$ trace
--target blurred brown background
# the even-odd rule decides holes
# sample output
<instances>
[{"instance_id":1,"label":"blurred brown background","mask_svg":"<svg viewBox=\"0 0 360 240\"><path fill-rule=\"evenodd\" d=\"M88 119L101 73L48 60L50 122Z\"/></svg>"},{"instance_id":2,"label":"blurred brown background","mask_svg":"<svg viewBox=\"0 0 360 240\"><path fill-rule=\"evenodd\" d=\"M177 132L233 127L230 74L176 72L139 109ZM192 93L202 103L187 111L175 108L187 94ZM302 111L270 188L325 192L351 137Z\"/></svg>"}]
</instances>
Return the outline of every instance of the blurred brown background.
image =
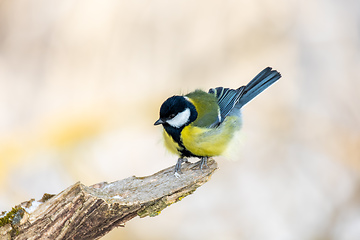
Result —
<instances>
[{"instance_id":1,"label":"blurred brown background","mask_svg":"<svg viewBox=\"0 0 360 240\"><path fill-rule=\"evenodd\" d=\"M113 181L134 175L145 176L176 163L176 157L166 153L161 141L161 128L153 126L161 104L167 97L199 88L206 90L211 87L223 86L236 88L245 84L265 67L270 66L282 72L283 78L244 108L243 138L239 146L240 152L234 161L218 158L220 169L209 182L192 195L163 211L158 217L132 220L123 228L115 230L102 239L175 239L314 240L360 240L360 2L353 0L323 0L287 1L283 0L205 1L143 1L98 1L0 0L0 210L8 210L14 205L31 198L40 199L43 193L57 193L78 180L88 185L103 181Z\"/></svg>"}]
</instances>

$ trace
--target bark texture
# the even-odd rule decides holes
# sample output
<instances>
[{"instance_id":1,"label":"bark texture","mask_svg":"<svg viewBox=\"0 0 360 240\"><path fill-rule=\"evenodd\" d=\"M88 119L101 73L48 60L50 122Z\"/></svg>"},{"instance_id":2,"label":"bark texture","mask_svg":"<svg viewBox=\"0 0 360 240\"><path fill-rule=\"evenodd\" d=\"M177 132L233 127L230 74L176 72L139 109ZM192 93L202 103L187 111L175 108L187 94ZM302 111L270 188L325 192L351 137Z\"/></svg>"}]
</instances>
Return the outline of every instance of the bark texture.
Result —
<instances>
[{"instance_id":1,"label":"bark texture","mask_svg":"<svg viewBox=\"0 0 360 240\"><path fill-rule=\"evenodd\" d=\"M214 160L210 160L207 167L201 171L198 163L184 163L181 176L177 178L173 174L174 167L167 168L148 177L131 177L111 183L104 182L90 186L85 186L79 182L69 187L57 195L45 194L41 200L37 201L33 199L16 206L11 211L3 213L0 217L0 239L98 239L116 227L123 227L124 223L137 216L142 217L158 215L163 209L172 204L191 194L200 186L209 180L211 176L217 168L217 164Z\"/></svg>"}]
</instances>

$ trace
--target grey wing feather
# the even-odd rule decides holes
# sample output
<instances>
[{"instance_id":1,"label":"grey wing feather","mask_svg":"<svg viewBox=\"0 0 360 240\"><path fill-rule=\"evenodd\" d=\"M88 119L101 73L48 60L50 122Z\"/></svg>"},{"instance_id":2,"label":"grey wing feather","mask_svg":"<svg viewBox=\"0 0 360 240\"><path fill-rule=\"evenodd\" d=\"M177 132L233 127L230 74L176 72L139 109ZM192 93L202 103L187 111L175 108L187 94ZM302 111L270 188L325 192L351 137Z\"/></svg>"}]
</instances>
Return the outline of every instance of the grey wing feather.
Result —
<instances>
[{"instance_id":1,"label":"grey wing feather","mask_svg":"<svg viewBox=\"0 0 360 240\"><path fill-rule=\"evenodd\" d=\"M237 89L232 89L220 87L210 89L208 93L215 94L218 100L218 104L220 109L219 120L211 125L211 127L218 126L225 118L234 108L239 109L263 91L275 82L281 77L281 74L275 70L269 67L268 67L263 70L249 82L246 86L242 86Z\"/></svg>"},{"instance_id":2,"label":"grey wing feather","mask_svg":"<svg viewBox=\"0 0 360 240\"><path fill-rule=\"evenodd\" d=\"M224 88L222 87L216 87L218 88L213 88L209 90L209 93L215 94L218 100L218 104L220 109L220 117L219 122L220 124L231 111L239 101L241 97L244 87L241 87L235 90L235 89Z\"/></svg>"}]
</instances>

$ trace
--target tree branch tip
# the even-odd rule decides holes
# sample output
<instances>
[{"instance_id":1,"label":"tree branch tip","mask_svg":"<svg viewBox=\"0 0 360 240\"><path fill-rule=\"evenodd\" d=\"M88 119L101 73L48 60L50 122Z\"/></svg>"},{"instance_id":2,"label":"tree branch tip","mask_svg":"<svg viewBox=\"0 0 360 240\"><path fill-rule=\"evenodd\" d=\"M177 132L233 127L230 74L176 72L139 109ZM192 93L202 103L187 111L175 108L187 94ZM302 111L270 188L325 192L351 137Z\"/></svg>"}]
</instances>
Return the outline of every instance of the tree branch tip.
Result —
<instances>
[{"instance_id":1,"label":"tree branch tip","mask_svg":"<svg viewBox=\"0 0 360 240\"><path fill-rule=\"evenodd\" d=\"M191 194L200 186L208 181L217 168L217 163L211 158L206 168L199 170L199 162L183 164L181 178L176 178L174 174L174 166L162 170L150 176L140 177L134 176L110 183L104 182L86 186L80 182L75 183L56 195L45 193L41 199L37 201L33 199L22 203L0 216L0 239L19 239L40 238L45 235L53 239L97 239L116 227L124 227L124 223L135 217L157 216L163 209Z\"/></svg>"}]
</instances>

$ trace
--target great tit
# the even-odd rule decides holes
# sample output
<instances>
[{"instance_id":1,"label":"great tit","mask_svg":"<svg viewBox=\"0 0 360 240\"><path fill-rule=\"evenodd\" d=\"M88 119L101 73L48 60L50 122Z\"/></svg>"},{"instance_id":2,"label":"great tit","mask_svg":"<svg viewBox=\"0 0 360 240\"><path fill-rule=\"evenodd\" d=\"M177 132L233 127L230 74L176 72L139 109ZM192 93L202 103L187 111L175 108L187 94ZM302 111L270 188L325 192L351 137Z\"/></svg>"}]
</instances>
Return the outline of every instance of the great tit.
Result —
<instances>
[{"instance_id":1,"label":"great tit","mask_svg":"<svg viewBox=\"0 0 360 240\"><path fill-rule=\"evenodd\" d=\"M227 149L236 132L240 131L241 125L241 108L247 103L279 79L282 75L268 66L251 80L246 86L242 86L236 89L232 89L220 87L212 88L207 92L200 90L196 90L185 95L176 95L169 98L161 105L160 112L160 117L153 125L158 125L162 124L164 141L166 148L171 152L177 154L179 158L175 167L175 175L181 174L181 163L188 162L186 158L193 157L201 158L200 169L207 165L207 161L209 157L222 155Z\"/></svg>"}]
</instances>

